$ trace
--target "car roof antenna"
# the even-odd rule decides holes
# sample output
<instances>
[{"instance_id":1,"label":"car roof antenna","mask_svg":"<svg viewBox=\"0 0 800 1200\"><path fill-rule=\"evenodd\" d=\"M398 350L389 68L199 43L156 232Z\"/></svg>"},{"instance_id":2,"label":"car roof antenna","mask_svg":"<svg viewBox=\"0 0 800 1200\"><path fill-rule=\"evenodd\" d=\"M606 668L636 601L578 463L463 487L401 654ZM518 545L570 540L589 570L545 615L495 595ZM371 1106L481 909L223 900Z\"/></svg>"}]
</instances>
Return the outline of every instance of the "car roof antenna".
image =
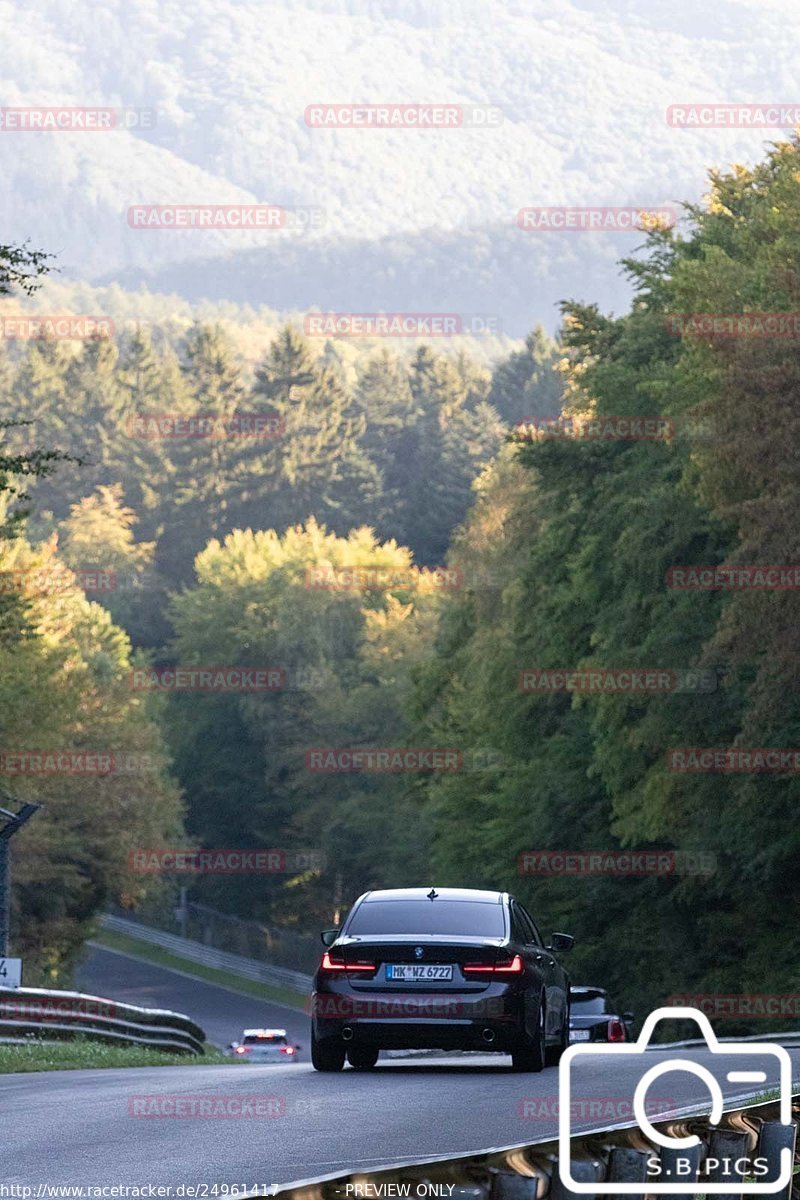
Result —
<instances>
[{"instance_id":1,"label":"car roof antenna","mask_svg":"<svg viewBox=\"0 0 800 1200\"><path fill-rule=\"evenodd\" d=\"M426 898L432 901L438 897L438 893L432 888L430 892L428 893Z\"/></svg>"}]
</instances>

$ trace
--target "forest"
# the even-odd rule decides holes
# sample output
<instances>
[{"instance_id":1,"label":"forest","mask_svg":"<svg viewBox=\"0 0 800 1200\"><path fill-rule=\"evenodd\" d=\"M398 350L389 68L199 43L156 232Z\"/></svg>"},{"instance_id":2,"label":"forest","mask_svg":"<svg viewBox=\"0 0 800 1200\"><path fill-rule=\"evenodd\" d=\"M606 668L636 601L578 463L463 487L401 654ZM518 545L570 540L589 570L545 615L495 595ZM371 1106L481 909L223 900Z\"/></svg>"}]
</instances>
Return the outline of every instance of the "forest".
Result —
<instances>
[{"instance_id":1,"label":"forest","mask_svg":"<svg viewBox=\"0 0 800 1200\"><path fill-rule=\"evenodd\" d=\"M523 899L543 929L574 933L573 979L606 986L639 1013L677 993L785 992L800 960L798 777L792 758L754 766L753 751L798 746L800 603L796 586L730 586L735 574L798 564L800 360L793 322L762 317L800 312L800 144L776 144L757 166L711 173L708 198L622 263L635 291L629 310L615 317L588 303L565 299L556 340L539 328L489 368L458 348L368 346L345 366L336 339L315 342L287 323L257 363L247 363L219 325L198 321L181 335L149 323L113 338L0 342L0 775L3 793L43 803L15 853L14 940L26 957L28 981L65 982L99 913L112 902L143 912L172 909L179 877L136 872L132 855L146 847L314 850L293 872L193 876L191 895L224 911L306 933L331 923L337 909L368 888L411 883L505 888ZM568 874L529 869L537 855L620 851L703 864L703 870ZM17 305L49 263L23 247L0 247L0 296ZM668 681L662 686L574 686L615 674ZM210 670L238 670L239 684L175 685ZM711 569L711 586L684 586L690 568ZM272 670L276 686L240 683Z\"/></svg>"}]
</instances>

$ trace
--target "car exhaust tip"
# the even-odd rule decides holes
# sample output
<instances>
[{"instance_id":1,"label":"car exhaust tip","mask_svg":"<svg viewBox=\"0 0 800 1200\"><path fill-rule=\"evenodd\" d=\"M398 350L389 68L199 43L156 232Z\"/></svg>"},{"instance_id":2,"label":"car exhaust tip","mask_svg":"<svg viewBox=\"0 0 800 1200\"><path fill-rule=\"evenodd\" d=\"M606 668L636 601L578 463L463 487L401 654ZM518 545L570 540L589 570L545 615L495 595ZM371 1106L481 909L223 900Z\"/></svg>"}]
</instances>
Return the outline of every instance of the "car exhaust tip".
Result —
<instances>
[{"instance_id":1,"label":"car exhaust tip","mask_svg":"<svg viewBox=\"0 0 800 1200\"><path fill-rule=\"evenodd\" d=\"M345 1026L342 1030L341 1036L344 1041L348 1042L352 1040L354 1036L354 1032L353 1028L349 1026Z\"/></svg>"},{"instance_id":2,"label":"car exhaust tip","mask_svg":"<svg viewBox=\"0 0 800 1200\"><path fill-rule=\"evenodd\" d=\"M496 1037L495 1033L492 1029L488 1028L484 1028L481 1035L484 1042L488 1044L494 1043Z\"/></svg>"}]
</instances>

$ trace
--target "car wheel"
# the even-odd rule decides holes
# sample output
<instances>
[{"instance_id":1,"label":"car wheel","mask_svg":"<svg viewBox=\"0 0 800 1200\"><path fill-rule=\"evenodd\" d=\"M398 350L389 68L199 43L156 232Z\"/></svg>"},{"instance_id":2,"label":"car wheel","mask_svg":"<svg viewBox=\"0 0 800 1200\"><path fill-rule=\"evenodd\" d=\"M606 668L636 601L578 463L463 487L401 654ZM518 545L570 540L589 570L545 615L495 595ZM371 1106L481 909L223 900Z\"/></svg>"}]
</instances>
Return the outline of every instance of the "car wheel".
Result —
<instances>
[{"instance_id":1,"label":"car wheel","mask_svg":"<svg viewBox=\"0 0 800 1200\"><path fill-rule=\"evenodd\" d=\"M566 1013L559 1042L555 1047L546 1047L545 1060L547 1066L557 1066L562 1056L568 1047L569 1043L569 1018Z\"/></svg>"},{"instance_id":2,"label":"car wheel","mask_svg":"<svg viewBox=\"0 0 800 1200\"><path fill-rule=\"evenodd\" d=\"M323 1072L335 1072L343 1069L345 1058L345 1047L337 1038L318 1039L312 1029L311 1050L311 1061L315 1070Z\"/></svg>"},{"instance_id":3,"label":"car wheel","mask_svg":"<svg viewBox=\"0 0 800 1200\"><path fill-rule=\"evenodd\" d=\"M545 1012L543 998L540 998L537 1027L537 1031L532 1039L525 1037L512 1051L512 1063L514 1071L539 1072L545 1067Z\"/></svg>"},{"instance_id":4,"label":"car wheel","mask_svg":"<svg viewBox=\"0 0 800 1200\"><path fill-rule=\"evenodd\" d=\"M352 1048L347 1051L347 1059L350 1065L356 1069L369 1069L374 1068L377 1062L380 1050L371 1048L359 1047L357 1048Z\"/></svg>"}]
</instances>

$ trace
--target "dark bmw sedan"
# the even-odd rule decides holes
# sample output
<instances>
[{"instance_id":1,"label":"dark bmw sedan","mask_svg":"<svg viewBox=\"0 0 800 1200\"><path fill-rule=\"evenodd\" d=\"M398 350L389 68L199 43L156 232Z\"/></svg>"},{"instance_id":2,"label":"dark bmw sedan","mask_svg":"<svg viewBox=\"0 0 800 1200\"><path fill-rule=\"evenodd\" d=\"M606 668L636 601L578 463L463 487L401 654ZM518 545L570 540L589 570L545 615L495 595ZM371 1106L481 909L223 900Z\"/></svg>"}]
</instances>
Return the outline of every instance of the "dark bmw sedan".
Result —
<instances>
[{"instance_id":1,"label":"dark bmw sedan","mask_svg":"<svg viewBox=\"0 0 800 1200\"><path fill-rule=\"evenodd\" d=\"M604 989L588 986L572 986L570 990L570 1042L592 1041L613 1042L626 1042L631 1040L631 1026L635 1016L632 1012L620 1012L619 1008L611 999Z\"/></svg>"},{"instance_id":2,"label":"dark bmw sedan","mask_svg":"<svg viewBox=\"0 0 800 1200\"><path fill-rule=\"evenodd\" d=\"M557 1063L569 1040L569 979L557 957L573 945L570 935L554 933L546 945L528 912L508 893L452 888L430 889L418 888L366 892L356 901L341 929L322 932L326 949L315 977L312 995L312 1063L318 1071L339 1071L347 1060L353 1067L365 1069L375 1066L381 1049L452 1049L494 1051L510 1054L516 1070L535 1071Z\"/></svg>"}]
</instances>

